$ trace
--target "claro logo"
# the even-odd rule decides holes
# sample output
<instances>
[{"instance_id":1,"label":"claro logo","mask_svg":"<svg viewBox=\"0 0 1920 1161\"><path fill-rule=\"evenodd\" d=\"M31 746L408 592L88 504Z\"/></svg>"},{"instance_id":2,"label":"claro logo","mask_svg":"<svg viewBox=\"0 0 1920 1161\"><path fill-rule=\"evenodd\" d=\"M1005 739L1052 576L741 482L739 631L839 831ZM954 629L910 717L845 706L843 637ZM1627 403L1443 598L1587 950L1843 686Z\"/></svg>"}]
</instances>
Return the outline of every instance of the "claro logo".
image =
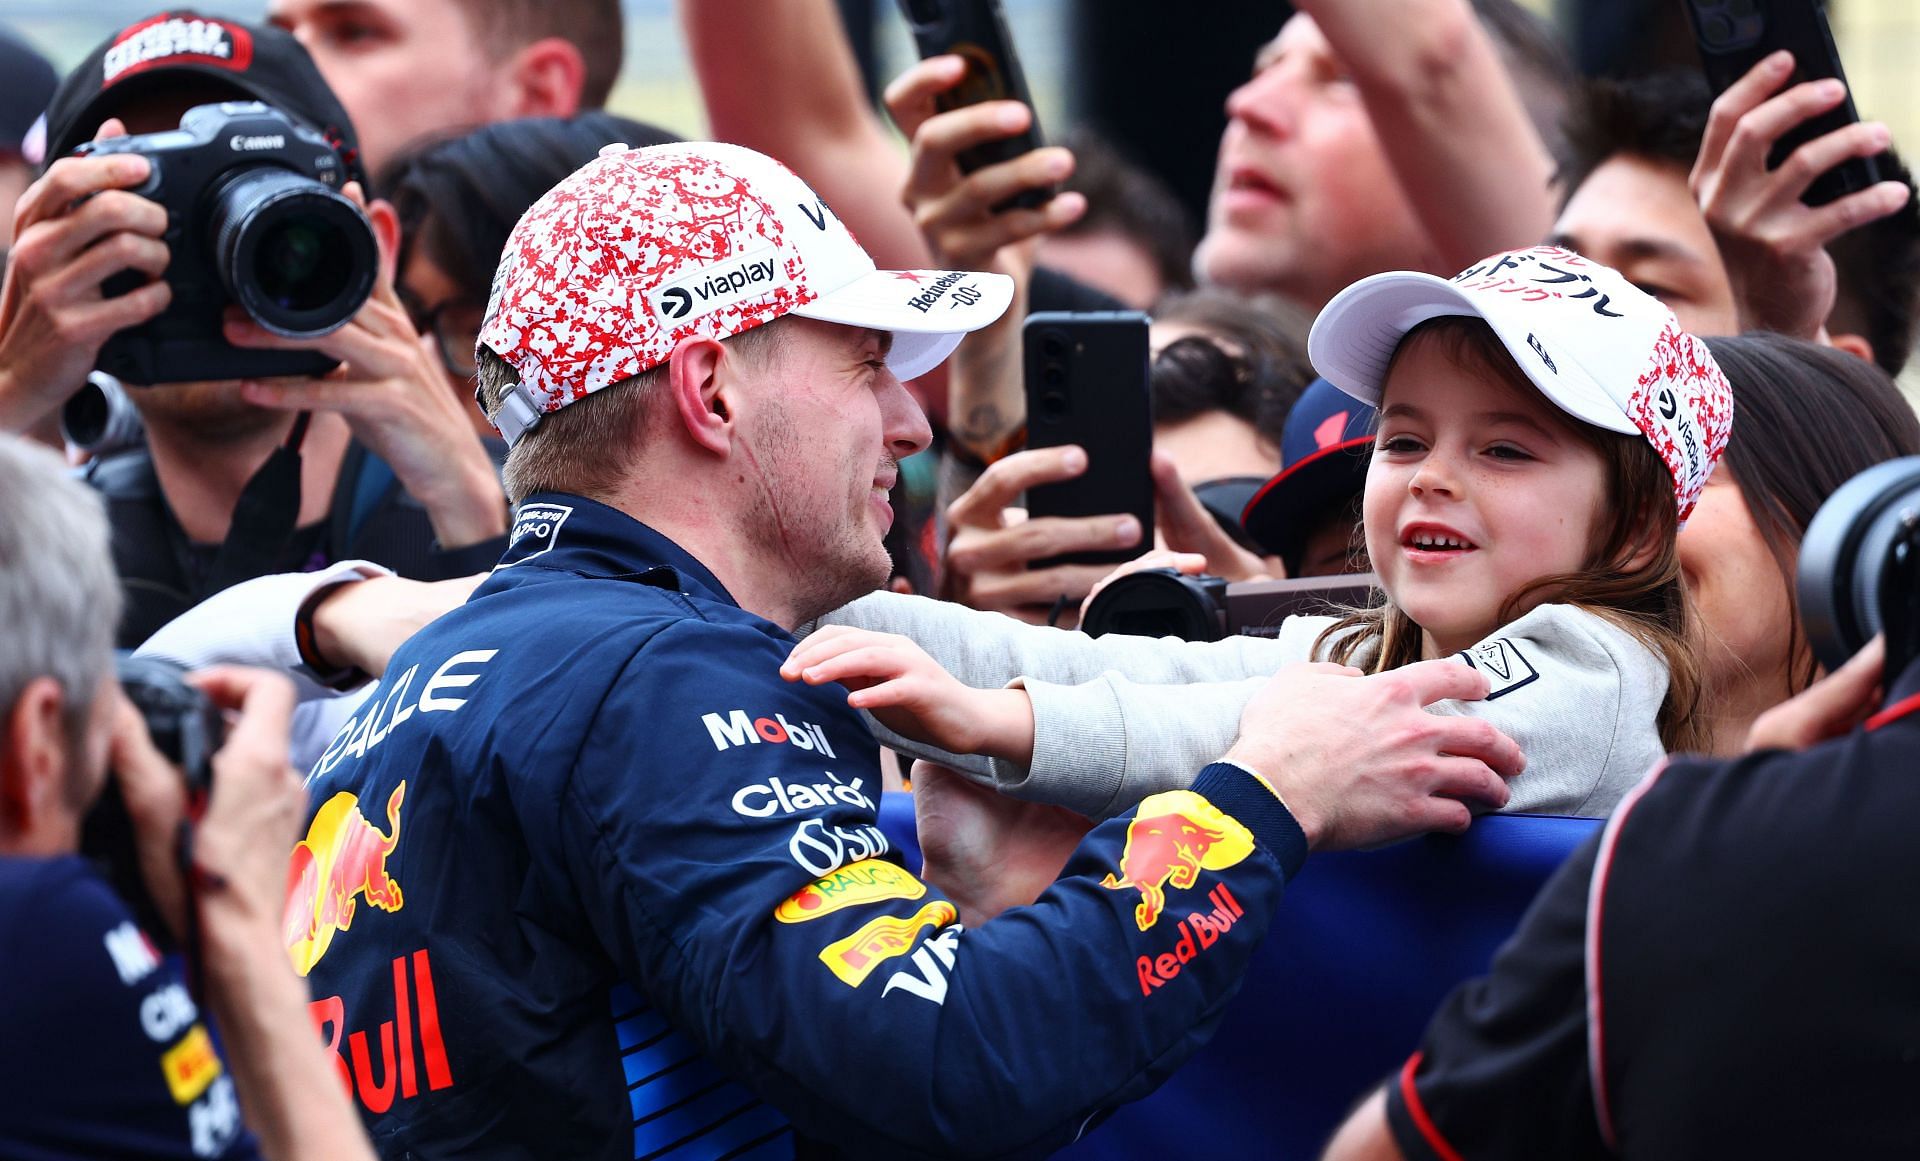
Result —
<instances>
[{"instance_id":1,"label":"claro logo","mask_svg":"<svg viewBox=\"0 0 1920 1161\"><path fill-rule=\"evenodd\" d=\"M718 713L703 714L702 720L718 752L737 746L767 743L792 745L802 750L816 751L828 758L837 757L823 730L817 724L788 722L781 713L768 717L750 718L745 710L733 709L724 717Z\"/></svg>"}]
</instances>

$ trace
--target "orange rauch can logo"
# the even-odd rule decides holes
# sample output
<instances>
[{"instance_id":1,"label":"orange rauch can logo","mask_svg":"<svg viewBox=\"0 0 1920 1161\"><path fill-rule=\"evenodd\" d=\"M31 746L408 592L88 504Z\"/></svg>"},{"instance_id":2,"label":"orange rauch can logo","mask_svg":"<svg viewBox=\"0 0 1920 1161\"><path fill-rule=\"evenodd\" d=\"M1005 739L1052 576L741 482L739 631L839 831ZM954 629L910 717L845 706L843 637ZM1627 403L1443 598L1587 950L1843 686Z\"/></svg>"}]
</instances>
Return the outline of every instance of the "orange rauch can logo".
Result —
<instances>
[{"instance_id":1,"label":"orange rauch can logo","mask_svg":"<svg viewBox=\"0 0 1920 1161\"><path fill-rule=\"evenodd\" d=\"M400 838L400 813L406 787L404 780L393 791L387 803L388 830L384 833L362 815L357 796L345 791L336 794L317 811L306 838L297 844L290 857L284 931L289 952L297 971L303 976L324 956L336 932L350 928L357 908L356 896L382 911L395 912L403 906L402 887L387 874L386 864Z\"/></svg>"},{"instance_id":2,"label":"orange rauch can logo","mask_svg":"<svg viewBox=\"0 0 1920 1161\"><path fill-rule=\"evenodd\" d=\"M1137 889L1142 899L1135 909L1136 924L1142 932L1152 928L1166 907L1165 887L1193 888L1202 870L1221 870L1240 863L1253 849L1253 838L1244 826L1197 794L1186 790L1158 793L1142 801L1128 828L1118 876L1109 872L1100 885L1113 890Z\"/></svg>"}]
</instances>

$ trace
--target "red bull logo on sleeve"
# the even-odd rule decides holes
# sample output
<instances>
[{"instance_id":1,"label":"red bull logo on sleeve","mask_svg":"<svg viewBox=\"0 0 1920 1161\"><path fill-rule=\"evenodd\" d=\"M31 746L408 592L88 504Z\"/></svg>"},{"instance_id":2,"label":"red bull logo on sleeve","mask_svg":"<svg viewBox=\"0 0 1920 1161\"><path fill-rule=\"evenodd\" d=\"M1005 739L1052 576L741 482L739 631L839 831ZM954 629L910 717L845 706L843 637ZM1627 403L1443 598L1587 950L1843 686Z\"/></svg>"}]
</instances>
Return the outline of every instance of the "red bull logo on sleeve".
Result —
<instances>
[{"instance_id":1,"label":"red bull logo on sleeve","mask_svg":"<svg viewBox=\"0 0 1920 1161\"><path fill-rule=\"evenodd\" d=\"M1155 794L1142 801L1128 827L1118 875L1109 872L1100 883L1112 890L1138 890L1141 899L1135 910L1136 927L1143 932L1152 928L1166 908L1166 886L1189 889L1195 886L1202 870L1221 870L1238 864L1252 852L1255 841L1245 827L1194 792L1183 790Z\"/></svg>"},{"instance_id":2,"label":"red bull logo on sleeve","mask_svg":"<svg viewBox=\"0 0 1920 1161\"><path fill-rule=\"evenodd\" d=\"M296 971L304 977L325 954L335 934L350 927L360 898L378 909L396 913L403 905L402 887L388 875L386 863L400 839L400 819L406 784L403 780L393 791L387 802L388 829L383 832L362 814L357 796L345 791L336 794L317 811L306 838L297 844L290 857L284 933Z\"/></svg>"}]
</instances>

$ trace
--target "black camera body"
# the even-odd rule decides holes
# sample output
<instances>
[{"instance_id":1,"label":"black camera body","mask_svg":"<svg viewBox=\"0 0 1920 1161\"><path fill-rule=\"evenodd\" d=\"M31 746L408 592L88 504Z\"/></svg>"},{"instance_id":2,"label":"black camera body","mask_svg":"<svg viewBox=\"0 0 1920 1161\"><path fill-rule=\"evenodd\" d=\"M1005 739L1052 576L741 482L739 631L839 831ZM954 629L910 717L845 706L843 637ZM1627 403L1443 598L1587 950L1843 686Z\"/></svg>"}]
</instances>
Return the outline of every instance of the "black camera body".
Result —
<instances>
[{"instance_id":1,"label":"black camera body","mask_svg":"<svg viewBox=\"0 0 1920 1161\"><path fill-rule=\"evenodd\" d=\"M1830 671L1837 668L1875 636L1884 633L1886 640L1885 676L1890 683L1920 654L1920 455L1880 463L1854 476L1829 496L1809 524L1800 544L1796 589L1805 632L1817 660Z\"/></svg>"},{"instance_id":2,"label":"black camera body","mask_svg":"<svg viewBox=\"0 0 1920 1161\"><path fill-rule=\"evenodd\" d=\"M323 374L338 362L316 352L234 348L222 336L222 315L236 302L265 330L291 338L325 335L348 322L370 296L378 266L378 248L365 214L339 191L347 178L344 163L321 133L260 102L228 102L189 109L177 130L92 142L75 151L87 157L134 153L150 160L149 179L132 191L165 207L170 261L163 275L173 291L168 308L150 321L114 334L102 348L96 367L131 385ZM106 281L108 295L130 291L144 280L131 270Z\"/></svg>"},{"instance_id":3,"label":"black camera body","mask_svg":"<svg viewBox=\"0 0 1920 1161\"><path fill-rule=\"evenodd\" d=\"M1377 591L1373 573L1230 583L1216 576L1189 576L1172 569L1144 569L1113 579L1093 597L1081 621L1080 629L1093 637L1111 633L1155 637L1176 637L1190 641L1215 641L1236 635L1275 636L1288 616L1333 614L1371 604Z\"/></svg>"},{"instance_id":4,"label":"black camera body","mask_svg":"<svg viewBox=\"0 0 1920 1161\"><path fill-rule=\"evenodd\" d=\"M139 711L156 749L181 772L190 808L202 802L211 787L211 759L224 740L224 723L218 708L201 691L183 681L186 670L170 661L121 653L116 664L119 686ZM169 930L149 892L140 865L132 823L116 779L111 777L83 821L81 851L100 864L112 887L128 905L140 927L162 948L173 949Z\"/></svg>"}]
</instances>

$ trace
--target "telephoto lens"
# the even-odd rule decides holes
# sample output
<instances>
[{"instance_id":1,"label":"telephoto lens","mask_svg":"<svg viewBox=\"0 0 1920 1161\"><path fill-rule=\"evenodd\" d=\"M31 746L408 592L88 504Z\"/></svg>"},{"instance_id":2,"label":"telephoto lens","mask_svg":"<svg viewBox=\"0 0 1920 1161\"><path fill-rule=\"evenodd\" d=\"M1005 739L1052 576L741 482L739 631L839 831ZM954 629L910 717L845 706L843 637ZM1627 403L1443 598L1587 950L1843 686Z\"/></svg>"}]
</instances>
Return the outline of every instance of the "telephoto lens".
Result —
<instances>
[{"instance_id":1,"label":"telephoto lens","mask_svg":"<svg viewBox=\"0 0 1920 1161\"><path fill-rule=\"evenodd\" d=\"M330 333L349 321L370 296L378 257L370 227L361 211L343 195L304 175L282 168L259 167L241 170L223 180L212 194L210 220L216 271L227 293L263 328L289 338L308 338Z\"/></svg>"}]
</instances>

